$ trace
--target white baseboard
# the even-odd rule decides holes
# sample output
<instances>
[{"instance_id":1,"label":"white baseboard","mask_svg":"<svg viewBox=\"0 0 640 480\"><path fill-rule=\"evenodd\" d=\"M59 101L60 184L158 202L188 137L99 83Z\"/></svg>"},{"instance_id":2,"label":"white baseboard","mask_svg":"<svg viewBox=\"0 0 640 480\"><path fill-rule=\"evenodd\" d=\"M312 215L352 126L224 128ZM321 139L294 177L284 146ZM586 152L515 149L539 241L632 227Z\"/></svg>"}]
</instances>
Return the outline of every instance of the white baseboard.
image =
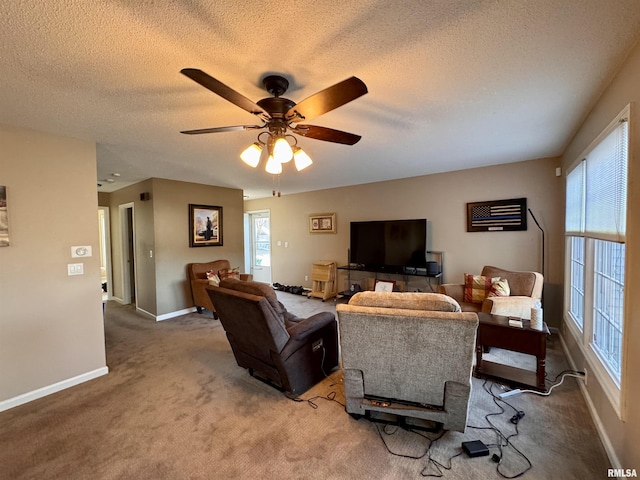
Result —
<instances>
[{"instance_id":1,"label":"white baseboard","mask_svg":"<svg viewBox=\"0 0 640 480\"><path fill-rule=\"evenodd\" d=\"M45 387L40 388L0 402L0 412L5 411L43 397L77 385L104 375L108 374L108 367L106 366L56 383Z\"/></svg>"},{"instance_id":2,"label":"white baseboard","mask_svg":"<svg viewBox=\"0 0 640 480\"><path fill-rule=\"evenodd\" d=\"M135 310L157 321L161 321L166 320L173 318L191 313L197 311L196 307L191 307L168 313L160 315L156 315L141 308L137 306ZM114 300L119 303L124 304L121 298L113 297L113 301Z\"/></svg>"},{"instance_id":3,"label":"white baseboard","mask_svg":"<svg viewBox=\"0 0 640 480\"><path fill-rule=\"evenodd\" d=\"M190 308L183 309L178 311L171 312L169 313L156 316L156 321L160 321L167 320L173 318L191 313L196 311L198 310L194 307L190 307Z\"/></svg>"},{"instance_id":4,"label":"white baseboard","mask_svg":"<svg viewBox=\"0 0 640 480\"><path fill-rule=\"evenodd\" d=\"M154 319L154 320L156 319L156 315L149 312L137 306L135 307L136 311L141 313Z\"/></svg>"},{"instance_id":5,"label":"white baseboard","mask_svg":"<svg viewBox=\"0 0 640 480\"><path fill-rule=\"evenodd\" d=\"M162 321L166 320L191 313L197 310L195 307L191 307L184 309L160 315L156 315L149 312L139 307L136 307L136 310L152 318L156 321Z\"/></svg>"},{"instance_id":6,"label":"white baseboard","mask_svg":"<svg viewBox=\"0 0 640 480\"><path fill-rule=\"evenodd\" d=\"M611 442L607 434L603 424L596 410L587 388L581 380L578 384L586 403L597 430L598 434L613 468L622 468L621 464L618 458ZM578 370L566 344L562 335L559 335L561 345L571 369Z\"/></svg>"}]
</instances>

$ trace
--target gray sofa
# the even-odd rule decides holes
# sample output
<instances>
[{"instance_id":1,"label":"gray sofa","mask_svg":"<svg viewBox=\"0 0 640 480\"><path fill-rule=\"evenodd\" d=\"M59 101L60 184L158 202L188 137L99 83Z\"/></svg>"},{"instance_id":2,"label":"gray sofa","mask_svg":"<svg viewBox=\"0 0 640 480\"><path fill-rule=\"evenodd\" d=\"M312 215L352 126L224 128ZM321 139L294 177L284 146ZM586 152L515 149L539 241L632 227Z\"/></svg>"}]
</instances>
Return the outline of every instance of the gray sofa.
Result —
<instances>
[{"instance_id":1,"label":"gray sofa","mask_svg":"<svg viewBox=\"0 0 640 480\"><path fill-rule=\"evenodd\" d=\"M348 304L337 305L341 350L344 372L346 411L356 417L364 415L373 419L398 418L404 421L418 419L434 422L445 429L465 432L471 388L472 366L478 322L477 314L473 312L462 312L458 303L453 299L444 295L432 293L367 292L356 293Z\"/></svg>"}]
</instances>

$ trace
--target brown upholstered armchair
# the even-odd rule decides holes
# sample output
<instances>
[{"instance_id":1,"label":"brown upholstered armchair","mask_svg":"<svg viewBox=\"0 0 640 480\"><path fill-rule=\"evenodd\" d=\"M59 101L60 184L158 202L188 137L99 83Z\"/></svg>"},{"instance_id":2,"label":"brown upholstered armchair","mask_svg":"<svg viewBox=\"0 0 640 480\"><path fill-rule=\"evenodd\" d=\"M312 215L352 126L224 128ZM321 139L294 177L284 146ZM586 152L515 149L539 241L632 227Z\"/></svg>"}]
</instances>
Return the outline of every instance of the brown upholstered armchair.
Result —
<instances>
[{"instance_id":1,"label":"brown upholstered armchair","mask_svg":"<svg viewBox=\"0 0 640 480\"><path fill-rule=\"evenodd\" d=\"M502 297L488 297L481 303L464 302L464 284L444 284L439 286L439 292L455 299L460 305L463 311L470 311L490 313L496 315L519 317L525 319L530 319L531 310L541 299L543 287L543 277L540 273L527 271L511 271L491 266L484 266L481 275L485 277L498 277L507 279L511 295Z\"/></svg>"},{"instance_id":2,"label":"brown upholstered armchair","mask_svg":"<svg viewBox=\"0 0 640 480\"><path fill-rule=\"evenodd\" d=\"M298 318L287 310L278 299L272 287L264 283L238 280L229 278L221 281L219 287L208 287L206 291L215 305L238 365L249 370L250 374L295 397L303 393L324 378L332 370L338 366L338 348L337 323L334 315L329 312L322 312L305 319Z\"/></svg>"},{"instance_id":3,"label":"brown upholstered armchair","mask_svg":"<svg viewBox=\"0 0 640 480\"><path fill-rule=\"evenodd\" d=\"M202 263L192 263L187 266L188 273L193 299L194 305L200 314L203 308L208 310L213 313L214 318L218 318L216 311L206 290L209 285L209 281L207 278L207 272L212 272L216 274L224 269L228 270L231 268L228 260L223 259L210 262ZM240 274L240 280L252 280L252 274Z\"/></svg>"}]
</instances>

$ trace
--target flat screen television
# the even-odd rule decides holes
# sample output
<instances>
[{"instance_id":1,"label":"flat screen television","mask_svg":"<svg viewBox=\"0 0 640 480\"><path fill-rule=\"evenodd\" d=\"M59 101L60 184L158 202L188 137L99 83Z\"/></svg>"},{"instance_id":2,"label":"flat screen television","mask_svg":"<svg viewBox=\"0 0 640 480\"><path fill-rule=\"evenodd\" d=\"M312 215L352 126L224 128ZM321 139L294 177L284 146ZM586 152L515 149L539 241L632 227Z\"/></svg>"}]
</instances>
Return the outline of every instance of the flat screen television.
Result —
<instances>
[{"instance_id":1,"label":"flat screen television","mask_svg":"<svg viewBox=\"0 0 640 480\"><path fill-rule=\"evenodd\" d=\"M367 221L350 223L350 263L355 264L367 270L378 271L402 272L405 267L426 268L426 253L427 219L413 219L409 220Z\"/></svg>"}]
</instances>

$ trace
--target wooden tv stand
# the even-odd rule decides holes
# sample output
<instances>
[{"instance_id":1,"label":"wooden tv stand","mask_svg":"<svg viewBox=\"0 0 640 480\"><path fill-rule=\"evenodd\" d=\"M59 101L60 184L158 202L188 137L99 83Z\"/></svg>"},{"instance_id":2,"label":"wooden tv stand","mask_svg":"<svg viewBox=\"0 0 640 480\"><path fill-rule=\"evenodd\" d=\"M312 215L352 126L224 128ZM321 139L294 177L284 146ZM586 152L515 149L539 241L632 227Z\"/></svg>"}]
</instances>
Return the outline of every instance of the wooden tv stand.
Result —
<instances>
[{"instance_id":1,"label":"wooden tv stand","mask_svg":"<svg viewBox=\"0 0 640 480\"><path fill-rule=\"evenodd\" d=\"M409 277L419 277L428 279L429 287L432 292L436 291L431 284L431 279L437 279L436 285L442 282L443 274L443 261L444 253L440 251L427 251L427 260L437 261L439 273L435 274L427 274L425 269L419 270L406 267L392 267L368 268L351 264L337 267L338 270L347 272L347 289L339 293L342 297L351 297L355 292L349 290L352 281L351 272L363 272L375 274L377 280L379 275L386 277L392 275L401 276L406 284ZM382 280L386 280L386 278L379 278Z\"/></svg>"}]
</instances>

